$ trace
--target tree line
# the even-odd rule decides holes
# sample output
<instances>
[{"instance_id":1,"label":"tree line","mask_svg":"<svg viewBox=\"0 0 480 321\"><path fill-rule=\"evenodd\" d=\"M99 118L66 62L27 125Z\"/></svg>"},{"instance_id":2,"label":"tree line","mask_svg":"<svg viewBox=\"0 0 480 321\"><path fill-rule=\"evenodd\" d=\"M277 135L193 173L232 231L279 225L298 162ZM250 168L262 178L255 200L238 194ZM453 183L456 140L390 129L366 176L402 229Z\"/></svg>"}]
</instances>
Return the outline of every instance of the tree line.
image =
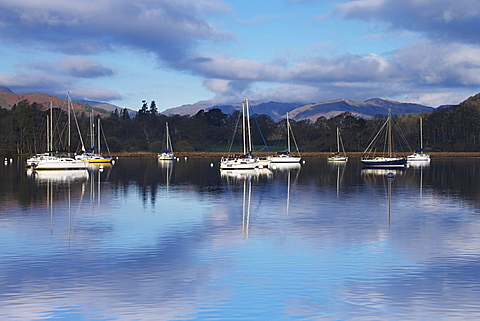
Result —
<instances>
[{"instance_id":1,"label":"tree line","mask_svg":"<svg viewBox=\"0 0 480 321\"><path fill-rule=\"evenodd\" d=\"M165 123L169 122L170 134L175 151L196 152L226 152L229 146L233 146L233 150L240 151L241 133L234 133L239 122L240 111L225 115L220 109L202 110L191 116L172 115L168 116L158 112L155 101L143 101L141 107L134 117L130 117L127 110L117 110L101 118L103 135L111 152L134 152L147 151L157 153L165 148ZM85 141L90 132L91 118L88 111L74 111L75 117L70 130L71 140L70 148L66 144L68 114L57 107L52 110L44 110L40 104L23 100L10 109L0 109L0 155L31 154L46 152L47 118L52 113L52 131L56 150L79 151L81 145L80 132ZM401 142L397 143L401 151L410 152L420 147L420 134L419 117L423 118L423 143L425 151L480 151L480 93L456 106L435 109L432 113L397 115L393 116L395 126L400 134ZM346 112L332 118L319 117L315 120L289 120L299 150L305 152L328 152L336 150L336 128L339 127L346 152L362 152L386 119L386 115L379 115L367 119L356 117L350 113ZM256 151L281 151L286 149L286 120L277 121L266 115L256 113L251 116L252 134Z\"/></svg>"}]
</instances>

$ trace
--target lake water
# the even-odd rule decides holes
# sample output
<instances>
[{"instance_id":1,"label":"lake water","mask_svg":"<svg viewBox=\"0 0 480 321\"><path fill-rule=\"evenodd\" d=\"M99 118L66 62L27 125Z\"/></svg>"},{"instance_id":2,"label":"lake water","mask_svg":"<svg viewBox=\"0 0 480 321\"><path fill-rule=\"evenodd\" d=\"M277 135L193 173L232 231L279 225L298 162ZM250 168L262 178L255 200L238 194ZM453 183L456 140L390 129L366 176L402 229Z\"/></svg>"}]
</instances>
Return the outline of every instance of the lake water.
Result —
<instances>
[{"instance_id":1,"label":"lake water","mask_svg":"<svg viewBox=\"0 0 480 321\"><path fill-rule=\"evenodd\" d=\"M15 320L472 320L480 317L480 159L433 159L429 166L396 171L393 179L386 178L387 171L362 170L359 159L351 159L346 166L332 166L323 158L306 158L301 167L245 172L219 173L218 158L190 158L163 165L155 159L119 159L113 167L93 168L87 173L26 173L23 158L15 158L10 162L0 164L0 320Z\"/></svg>"}]
</instances>

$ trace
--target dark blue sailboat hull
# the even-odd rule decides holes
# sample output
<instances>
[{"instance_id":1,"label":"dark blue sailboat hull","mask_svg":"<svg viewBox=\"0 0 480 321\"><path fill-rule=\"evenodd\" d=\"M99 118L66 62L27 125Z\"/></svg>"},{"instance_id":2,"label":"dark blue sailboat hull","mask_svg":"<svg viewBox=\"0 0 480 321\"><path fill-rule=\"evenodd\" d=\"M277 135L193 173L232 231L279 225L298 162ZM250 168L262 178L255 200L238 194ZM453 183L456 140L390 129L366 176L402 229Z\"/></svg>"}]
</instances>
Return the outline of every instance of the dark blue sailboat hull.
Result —
<instances>
[{"instance_id":1,"label":"dark blue sailboat hull","mask_svg":"<svg viewBox=\"0 0 480 321\"><path fill-rule=\"evenodd\" d=\"M375 157L373 158L362 158L361 161L363 165L367 167L384 168L404 167L408 164L406 158L402 157Z\"/></svg>"}]
</instances>

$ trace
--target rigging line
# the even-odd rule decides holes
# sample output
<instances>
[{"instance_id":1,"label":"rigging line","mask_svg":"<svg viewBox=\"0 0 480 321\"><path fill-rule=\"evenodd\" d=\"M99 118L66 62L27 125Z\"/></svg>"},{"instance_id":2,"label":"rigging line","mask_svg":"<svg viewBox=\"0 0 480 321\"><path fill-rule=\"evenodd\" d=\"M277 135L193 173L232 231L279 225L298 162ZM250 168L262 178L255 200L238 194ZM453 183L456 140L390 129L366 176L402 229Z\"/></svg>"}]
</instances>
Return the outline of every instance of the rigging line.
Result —
<instances>
[{"instance_id":1,"label":"rigging line","mask_svg":"<svg viewBox=\"0 0 480 321\"><path fill-rule=\"evenodd\" d=\"M399 133L401 138L406 145L409 151L413 151L413 150L409 144L405 135L401 129L398 123L394 121L394 124L395 128Z\"/></svg>"},{"instance_id":2,"label":"rigging line","mask_svg":"<svg viewBox=\"0 0 480 321\"><path fill-rule=\"evenodd\" d=\"M262 132L259 125L257 121L257 119L255 116L254 119L256 124L261 137L264 144L264 150L266 147L267 152L270 153L270 151L267 144Z\"/></svg>"},{"instance_id":3,"label":"rigging line","mask_svg":"<svg viewBox=\"0 0 480 321\"><path fill-rule=\"evenodd\" d=\"M270 151L267 144L262 132L259 125L257 121L257 117L254 117L255 122L257 126L259 132L265 147L268 153L270 153ZM250 108L252 111L253 114L253 109L251 106Z\"/></svg>"},{"instance_id":4,"label":"rigging line","mask_svg":"<svg viewBox=\"0 0 480 321\"><path fill-rule=\"evenodd\" d=\"M372 139L370 143L367 147L364 152L365 153L367 153L370 148L372 148L372 146L376 141L378 137L381 133L383 129L387 124L388 122L388 118L387 121L384 122L380 129L375 136L373 140Z\"/></svg>"},{"instance_id":5,"label":"rigging line","mask_svg":"<svg viewBox=\"0 0 480 321\"><path fill-rule=\"evenodd\" d=\"M389 134L387 129L387 132L385 134L383 148L383 153L389 155L387 156L391 156L389 152L388 154L389 138Z\"/></svg>"},{"instance_id":6,"label":"rigging line","mask_svg":"<svg viewBox=\"0 0 480 321\"><path fill-rule=\"evenodd\" d=\"M77 129L81 144L82 148L82 151L86 152L85 151L85 147L82 136L79 125L72 103L71 107Z\"/></svg>"},{"instance_id":7,"label":"rigging line","mask_svg":"<svg viewBox=\"0 0 480 321\"><path fill-rule=\"evenodd\" d=\"M340 131L338 136L340 144L340 145L344 155L346 155L345 149L344 146L343 139L341 138Z\"/></svg>"},{"instance_id":8,"label":"rigging line","mask_svg":"<svg viewBox=\"0 0 480 321\"><path fill-rule=\"evenodd\" d=\"M288 125L290 126L288 126L292 137L292 139L295 145L296 149L297 152L300 157L300 152L298 147L297 142L290 124Z\"/></svg>"},{"instance_id":9,"label":"rigging line","mask_svg":"<svg viewBox=\"0 0 480 321\"><path fill-rule=\"evenodd\" d=\"M68 99L67 101L69 109L69 113L68 115L70 118L70 113L73 113L74 118L77 129L81 144L82 148L82 151L85 152L85 147L80 129L73 105L70 98L69 91L68 93ZM70 149L71 137L70 126L69 127L69 133L68 131L69 137L69 149ZM70 154L70 150L68 151ZM70 125L70 121L69 124Z\"/></svg>"},{"instance_id":10,"label":"rigging line","mask_svg":"<svg viewBox=\"0 0 480 321\"><path fill-rule=\"evenodd\" d=\"M242 115L242 113L240 113L238 119L237 117L237 122L234 129L232 137L230 141L230 145L228 150L228 154L230 154L233 147L233 141L234 143L236 133L239 125L240 119L240 118L244 117Z\"/></svg>"},{"instance_id":11,"label":"rigging line","mask_svg":"<svg viewBox=\"0 0 480 321\"><path fill-rule=\"evenodd\" d=\"M103 127L99 121L99 123L100 125L98 130L100 131L104 140L105 144L106 147L109 155L111 158L111 152L110 152L108 144L105 136L105 131L104 133Z\"/></svg>"}]
</instances>

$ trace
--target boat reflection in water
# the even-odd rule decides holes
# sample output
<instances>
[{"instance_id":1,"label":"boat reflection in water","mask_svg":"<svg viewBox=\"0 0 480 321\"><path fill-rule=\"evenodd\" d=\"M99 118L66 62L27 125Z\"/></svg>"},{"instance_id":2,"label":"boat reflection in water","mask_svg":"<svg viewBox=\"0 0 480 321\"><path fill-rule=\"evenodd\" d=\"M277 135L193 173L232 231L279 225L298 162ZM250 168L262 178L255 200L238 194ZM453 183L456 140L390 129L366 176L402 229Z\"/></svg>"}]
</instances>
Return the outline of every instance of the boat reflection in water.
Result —
<instances>
[{"instance_id":1,"label":"boat reflection in water","mask_svg":"<svg viewBox=\"0 0 480 321\"><path fill-rule=\"evenodd\" d=\"M387 204L387 211L388 223L389 229L391 222L391 211L392 189L392 185L396 176L401 176L405 174L405 169L388 169L384 168L380 169L368 169L363 168L362 171L362 176L366 178L371 182L375 182L376 180L381 179L385 183L386 180L387 188L386 192Z\"/></svg>"},{"instance_id":2,"label":"boat reflection in water","mask_svg":"<svg viewBox=\"0 0 480 321\"><path fill-rule=\"evenodd\" d=\"M261 178L265 178L270 179L272 176L272 171L267 168L259 168L252 170L224 170L220 171L221 177L226 179L228 184L243 185L242 210L242 234L247 238L249 234L250 218L251 209L252 189L252 181Z\"/></svg>"},{"instance_id":3,"label":"boat reflection in water","mask_svg":"<svg viewBox=\"0 0 480 321\"><path fill-rule=\"evenodd\" d=\"M333 169L336 169L337 173L336 182L336 192L337 198L340 194L340 191L341 183L343 179L347 163L347 161L333 161L329 159L327 161L328 166Z\"/></svg>"},{"instance_id":4,"label":"boat reflection in water","mask_svg":"<svg viewBox=\"0 0 480 321\"><path fill-rule=\"evenodd\" d=\"M97 163L89 163L87 166L87 168L91 171L97 171L101 172L106 171L110 171L114 165L115 163L115 161L111 162L113 163L103 163L105 164Z\"/></svg>"},{"instance_id":5,"label":"boat reflection in water","mask_svg":"<svg viewBox=\"0 0 480 321\"><path fill-rule=\"evenodd\" d=\"M158 158L158 166L162 171L163 176L166 188L166 191L168 195L171 180L172 178L173 173L174 161L170 160L162 159Z\"/></svg>"},{"instance_id":6,"label":"boat reflection in water","mask_svg":"<svg viewBox=\"0 0 480 321\"><path fill-rule=\"evenodd\" d=\"M428 171L428 170L430 166L430 160L426 161L419 161L409 162L410 167L414 170L413 171L419 174L419 194L421 200L423 197L423 181L424 171Z\"/></svg>"},{"instance_id":7,"label":"boat reflection in water","mask_svg":"<svg viewBox=\"0 0 480 321\"><path fill-rule=\"evenodd\" d=\"M241 169L231 170L222 170L221 169L220 174L222 178L227 178L228 181L237 180L253 179L254 178L266 177L268 178L272 176L272 172L270 169L266 168L255 168L257 169L239 170Z\"/></svg>"},{"instance_id":8,"label":"boat reflection in water","mask_svg":"<svg viewBox=\"0 0 480 321\"><path fill-rule=\"evenodd\" d=\"M275 171L288 171L297 170L301 169L301 164L299 163L273 163L271 164L270 164L269 168Z\"/></svg>"},{"instance_id":9,"label":"boat reflection in water","mask_svg":"<svg viewBox=\"0 0 480 321\"><path fill-rule=\"evenodd\" d=\"M400 175L404 175L405 171L405 169L397 168L363 168L361 171L362 176L365 177L388 177L392 175L396 176Z\"/></svg>"},{"instance_id":10,"label":"boat reflection in water","mask_svg":"<svg viewBox=\"0 0 480 321\"><path fill-rule=\"evenodd\" d=\"M252 180L250 179L245 179L243 182L243 192L242 213L242 234L244 234L247 238L249 233L250 219L251 207L252 185Z\"/></svg>"},{"instance_id":11,"label":"boat reflection in water","mask_svg":"<svg viewBox=\"0 0 480 321\"><path fill-rule=\"evenodd\" d=\"M426 160L422 160L412 161L408 161L408 163L409 167L417 169L418 168L425 168L430 166L430 159Z\"/></svg>"},{"instance_id":12,"label":"boat reflection in water","mask_svg":"<svg viewBox=\"0 0 480 321\"><path fill-rule=\"evenodd\" d=\"M85 170L57 170L39 171L28 169L27 176L35 181L40 188L45 188L45 205L48 210L50 219L50 234L54 234L54 222L59 225L66 224L60 220L67 215L67 236L69 247L73 232L72 225L72 199L78 199L78 204L81 204L85 190L85 186L89 180L89 171Z\"/></svg>"},{"instance_id":13,"label":"boat reflection in water","mask_svg":"<svg viewBox=\"0 0 480 321\"><path fill-rule=\"evenodd\" d=\"M87 180L89 176L89 172L85 170L58 170L42 171L28 170L26 175L33 178L39 182L54 182L61 183L82 182Z\"/></svg>"},{"instance_id":14,"label":"boat reflection in water","mask_svg":"<svg viewBox=\"0 0 480 321\"><path fill-rule=\"evenodd\" d=\"M276 164L271 164L270 168L272 168L273 169L275 173L282 173L282 174L286 173L287 177L287 186L286 207L286 211L287 215L289 214L290 204L291 181L292 172L296 172L294 180L296 182L298 179L300 173L301 165L300 163L274 163Z\"/></svg>"}]
</instances>

